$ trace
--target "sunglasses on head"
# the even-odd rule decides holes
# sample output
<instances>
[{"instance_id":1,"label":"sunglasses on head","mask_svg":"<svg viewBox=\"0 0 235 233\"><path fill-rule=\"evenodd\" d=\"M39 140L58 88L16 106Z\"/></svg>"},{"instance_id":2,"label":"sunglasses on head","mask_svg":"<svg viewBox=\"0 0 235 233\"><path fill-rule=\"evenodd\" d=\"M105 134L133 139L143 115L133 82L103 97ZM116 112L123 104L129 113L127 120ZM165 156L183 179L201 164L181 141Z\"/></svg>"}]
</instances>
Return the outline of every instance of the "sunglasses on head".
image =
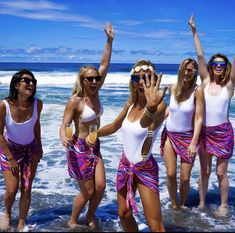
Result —
<instances>
[{"instance_id":1,"label":"sunglasses on head","mask_svg":"<svg viewBox=\"0 0 235 233\"><path fill-rule=\"evenodd\" d=\"M220 65L222 68L225 68L227 64L226 63L225 61L213 61L212 64L213 67L216 67Z\"/></svg>"},{"instance_id":2,"label":"sunglasses on head","mask_svg":"<svg viewBox=\"0 0 235 233\"><path fill-rule=\"evenodd\" d=\"M28 85L31 84L33 84L35 87L37 83L37 80L28 78L29 77L22 77L20 80L20 82L23 82Z\"/></svg>"},{"instance_id":3,"label":"sunglasses on head","mask_svg":"<svg viewBox=\"0 0 235 233\"><path fill-rule=\"evenodd\" d=\"M90 76L88 77L84 77L87 81L92 82L94 81L94 78L96 82L99 82L101 80L101 76Z\"/></svg>"},{"instance_id":4,"label":"sunglasses on head","mask_svg":"<svg viewBox=\"0 0 235 233\"><path fill-rule=\"evenodd\" d=\"M132 74L131 76L131 80L135 83L138 83L142 77L143 81L144 80L145 83L146 81L146 75L140 76L141 75L136 75ZM149 78L152 76L149 74L147 74L148 78Z\"/></svg>"}]
</instances>

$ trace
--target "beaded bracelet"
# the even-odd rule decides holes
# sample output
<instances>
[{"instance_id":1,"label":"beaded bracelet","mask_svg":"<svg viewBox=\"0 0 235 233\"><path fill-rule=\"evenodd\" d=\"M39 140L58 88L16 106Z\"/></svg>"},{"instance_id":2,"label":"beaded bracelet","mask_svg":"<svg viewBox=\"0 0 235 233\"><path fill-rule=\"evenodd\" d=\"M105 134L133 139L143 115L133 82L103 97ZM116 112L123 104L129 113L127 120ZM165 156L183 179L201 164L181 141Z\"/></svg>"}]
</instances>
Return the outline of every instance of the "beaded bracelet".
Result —
<instances>
[{"instance_id":1,"label":"beaded bracelet","mask_svg":"<svg viewBox=\"0 0 235 233\"><path fill-rule=\"evenodd\" d=\"M156 112L150 112L147 108L146 106L144 111L146 116L151 119L152 118L154 117L154 113Z\"/></svg>"},{"instance_id":2,"label":"beaded bracelet","mask_svg":"<svg viewBox=\"0 0 235 233\"><path fill-rule=\"evenodd\" d=\"M149 130L147 136L148 137L152 137L154 132L155 131Z\"/></svg>"}]
</instances>

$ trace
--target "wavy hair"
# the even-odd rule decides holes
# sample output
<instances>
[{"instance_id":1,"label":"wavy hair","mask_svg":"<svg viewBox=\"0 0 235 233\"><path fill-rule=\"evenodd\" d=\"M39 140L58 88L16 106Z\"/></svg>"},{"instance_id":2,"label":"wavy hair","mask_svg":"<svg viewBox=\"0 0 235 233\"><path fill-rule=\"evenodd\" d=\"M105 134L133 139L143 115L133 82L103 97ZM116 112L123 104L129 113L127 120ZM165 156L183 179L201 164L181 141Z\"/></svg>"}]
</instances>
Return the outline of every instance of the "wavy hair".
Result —
<instances>
[{"instance_id":1,"label":"wavy hair","mask_svg":"<svg viewBox=\"0 0 235 233\"><path fill-rule=\"evenodd\" d=\"M183 89L184 85L184 81L183 77L185 73L185 70L188 64L193 64L194 70L194 76L192 80L191 80L189 84L189 88L196 84L197 80L198 70L198 66L197 61L191 58L185 58L181 63L179 67L178 74L177 82L175 87L174 92L175 98L178 103L182 101L183 100L185 96L184 95Z\"/></svg>"},{"instance_id":2,"label":"wavy hair","mask_svg":"<svg viewBox=\"0 0 235 233\"><path fill-rule=\"evenodd\" d=\"M30 70L26 69L22 69L13 75L11 80L10 85L9 93L8 97L5 98L8 99L12 99L17 100L18 98L18 91L15 87L16 84L20 82L24 74L26 74L32 77L32 78L35 82L36 83L37 81L34 76L32 72ZM33 101L36 93L36 85L35 83L33 94L29 98L30 101Z\"/></svg>"},{"instance_id":3,"label":"wavy hair","mask_svg":"<svg viewBox=\"0 0 235 233\"><path fill-rule=\"evenodd\" d=\"M219 58L223 58L226 63L226 67L225 72L224 72L219 80L219 83L218 84L222 86L226 85L230 78L231 66L231 64L228 58L223 54L218 53L218 54L213 55L210 59L207 65L207 67L210 77L211 81L214 81L214 77L212 69L212 64L214 60L214 59Z\"/></svg>"},{"instance_id":4,"label":"wavy hair","mask_svg":"<svg viewBox=\"0 0 235 233\"><path fill-rule=\"evenodd\" d=\"M84 93L83 92L83 84L82 79L83 81L83 76L87 71L91 69L96 71L99 76L99 72L98 70L95 66L89 65L85 65L81 67L78 73L77 78L72 91L72 95L76 95L77 96L83 97Z\"/></svg>"},{"instance_id":5,"label":"wavy hair","mask_svg":"<svg viewBox=\"0 0 235 233\"><path fill-rule=\"evenodd\" d=\"M138 93L132 81L131 82L131 78L129 83L130 95L130 100L132 104L136 103L138 99ZM136 68L134 67L145 65L154 67L153 68L156 75L156 68L155 66L151 61L147 60L141 60L137 62L133 65L132 69Z\"/></svg>"}]
</instances>

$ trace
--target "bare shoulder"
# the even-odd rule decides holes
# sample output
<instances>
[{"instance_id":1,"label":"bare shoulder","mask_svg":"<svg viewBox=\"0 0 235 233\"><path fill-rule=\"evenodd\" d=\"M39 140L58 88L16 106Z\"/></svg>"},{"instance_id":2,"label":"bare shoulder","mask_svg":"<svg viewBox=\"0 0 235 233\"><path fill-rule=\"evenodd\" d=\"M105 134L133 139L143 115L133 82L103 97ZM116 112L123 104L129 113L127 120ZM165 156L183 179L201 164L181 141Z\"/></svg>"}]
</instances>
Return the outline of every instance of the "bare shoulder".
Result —
<instances>
[{"instance_id":1,"label":"bare shoulder","mask_svg":"<svg viewBox=\"0 0 235 233\"><path fill-rule=\"evenodd\" d=\"M1 100L0 103L0 113L2 113L4 111L5 114L6 108L5 104L3 100Z\"/></svg>"},{"instance_id":2,"label":"bare shoulder","mask_svg":"<svg viewBox=\"0 0 235 233\"><path fill-rule=\"evenodd\" d=\"M43 107L43 103L42 100L38 99L37 98L37 103L39 111L40 109L41 111Z\"/></svg>"},{"instance_id":3,"label":"bare shoulder","mask_svg":"<svg viewBox=\"0 0 235 233\"><path fill-rule=\"evenodd\" d=\"M76 95L72 96L71 96L67 103L66 107L69 108L74 111L78 111L78 112L82 111L84 103L83 98L78 96L74 96Z\"/></svg>"}]
</instances>

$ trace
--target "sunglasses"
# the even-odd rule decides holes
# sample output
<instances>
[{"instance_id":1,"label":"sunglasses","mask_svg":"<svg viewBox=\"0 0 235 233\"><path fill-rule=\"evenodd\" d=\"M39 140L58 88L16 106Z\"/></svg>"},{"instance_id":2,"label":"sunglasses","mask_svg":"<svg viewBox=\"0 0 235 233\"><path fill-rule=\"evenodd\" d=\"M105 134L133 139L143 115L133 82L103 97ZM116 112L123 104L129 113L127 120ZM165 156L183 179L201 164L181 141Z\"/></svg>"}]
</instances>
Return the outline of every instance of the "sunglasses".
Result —
<instances>
[{"instance_id":1,"label":"sunglasses","mask_svg":"<svg viewBox=\"0 0 235 233\"><path fill-rule=\"evenodd\" d=\"M141 79L145 80L143 81L146 82L146 75L141 76L132 74L131 76L131 80L135 83L138 83L140 80ZM147 75L150 80L151 76L150 73L149 75L148 73Z\"/></svg>"},{"instance_id":2,"label":"sunglasses","mask_svg":"<svg viewBox=\"0 0 235 233\"><path fill-rule=\"evenodd\" d=\"M90 77L85 77L83 78L88 79L86 80L92 83L94 80L94 78L96 82L99 82L100 81L102 77L100 76L88 76Z\"/></svg>"},{"instance_id":3,"label":"sunglasses","mask_svg":"<svg viewBox=\"0 0 235 233\"><path fill-rule=\"evenodd\" d=\"M220 65L222 68L225 68L227 64L226 63L225 61L213 61L212 64L213 67L216 67Z\"/></svg>"},{"instance_id":4,"label":"sunglasses","mask_svg":"<svg viewBox=\"0 0 235 233\"><path fill-rule=\"evenodd\" d=\"M37 80L28 78L26 77L22 77L20 80L20 82L23 82L28 85L31 84L33 84L35 87L37 83Z\"/></svg>"}]
</instances>

